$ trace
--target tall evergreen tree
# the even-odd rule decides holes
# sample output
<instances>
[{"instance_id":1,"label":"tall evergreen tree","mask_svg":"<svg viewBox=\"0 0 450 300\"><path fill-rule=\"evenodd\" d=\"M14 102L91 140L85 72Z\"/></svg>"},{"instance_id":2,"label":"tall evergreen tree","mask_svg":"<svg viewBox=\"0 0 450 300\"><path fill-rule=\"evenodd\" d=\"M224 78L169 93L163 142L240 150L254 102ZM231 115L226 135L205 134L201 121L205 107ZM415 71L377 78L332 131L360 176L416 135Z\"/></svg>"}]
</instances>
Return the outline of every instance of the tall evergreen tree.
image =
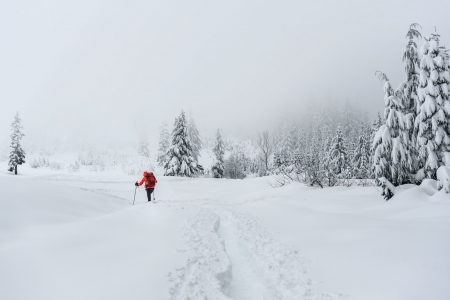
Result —
<instances>
[{"instance_id":1,"label":"tall evergreen tree","mask_svg":"<svg viewBox=\"0 0 450 300\"><path fill-rule=\"evenodd\" d=\"M164 167L166 169L164 176L176 176L191 177L204 170L201 166L197 164L194 158L191 142L188 136L186 119L184 111L182 111L179 117L175 120L173 132L171 137L172 141L167 153L167 161Z\"/></svg>"},{"instance_id":2,"label":"tall evergreen tree","mask_svg":"<svg viewBox=\"0 0 450 300\"><path fill-rule=\"evenodd\" d=\"M163 167L165 165L166 161L166 157L168 150L170 146L170 136L169 132L167 128L167 122L163 121L159 129L159 144L157 160L159 166Z\"/></svg>"},{"instance_id":3,"label":"tall evergreen tree","mask_svg":"<svg viewBox=\"0 0 450 300\"><path fill-rule=\"evenodd\" d=\"M329 152L328 156L328 160L334 171L336 175L341 174L345 169L349 167L349 161L347 153L347 149L346 149L342 131L341 130L339 125L336 132L336 136L333 139Z\"/></svg>"},{"instance_id":4,"label":"tall evergreen tree","mask_svg":"<svg viewBox=\"0 0 450 300\"><path fill-rule=\"evenodd\" d=\"M216 161L212 168L212 171L214 178L222 178L224 175L224 161L225 147L219 130L217 130L216 136L216 140L215 145L213 149L215 156Z\"/></svg>"},{"instance_id":5,"label":"tall evergreen tree","mask_svg":"<svg viewBox=\"0 0 450 300\"><path fill-rule=\"evenodd\" d=\"M450 117L449 84L450 80L449 69L449 58L448 53L445 48L439 45L439 40L440 36L436 33L432 33L421 48L422 56L420 63L420 75L418 93L418 100L419 112L415 121L415 126L417 130L417 140L425 174L429 178L436 179L436 172L438 168L446 163L450 165L450 161L446 161L450 156Z\"/></svg>"},{"instance_id":6,"label":"tall evergreen tree","mask_svg":"<svg viewBox=\"0 0 450 300\"><path fill-rule=\"evenodd\" d=\"M364 179L369 178L370 172L370 167L369 163L370 157L370 143L368 140L364 126L362 126L359 138L352 161L353 169L353 174L355 174L355 177L359 179Z\"/></svg>"},{"instance_id":7,"label":"tall evergreen tree","mask_svg":"<svg viewBox=\"0 0 450 300\"><path fill-rule=\"evenodd\" d=\"M404 114L406 115L410 114L415 117L418 112L418 92L417 94L419 83L419 55L418 50L417 41L422 38L421 34L418 30L418 28L421 28L419 24L413 22L410 27L406 36L408 39L403 55L403 59L406 76L406 80L402 83L400 87L403 91L403 98Z\"/></svg>"},{"instance_id":8,"label":"tall evergreen tree","mask_svg":"<svg viewBox=\"0 0 450 300\"><path fill-rule=\"evenodd\" d=\"M198 130L194 120L192 116L191 116L188 123L188 135L191 142L193 156L196 162L198 162L198 157L200 156L200 152L202 148L202 142L200 138Z\"/></svg>"},{"instance_id":9,"label":"tall evergreen tree","mask_svg":"<svg viewBox=\"0 0 450 300\"><path fill-rule=\"evenodd\" d=\"M401 83L398 89L399 98L401 98L401 108L402 112L405 117L405 139L403 142L407 150L411 157L411 164L409 170L412 173L416 173L419 167L418 155L415 130L414 121L417 115L418 96L419 76L419 56L417 48L417 42L421 37L421 33L417 30L421 26L415 23L410 26L407 35L408 40L403 55L403 59L406 77L405 81Z\"/></svg>"},{"instance_id":10,"label":"tall evergreen tree","mask_svg":"<svg viewBox=\"0 0 450 300\"><path fill-rule=\"evenodd\" d=\"M412 161L410 152L408 148L409 144L409 131L407 117L403 114L402 91L398 89L394 91L387 77L384 73L378 71L377 73L380 79L384 84L385 98L385 110L384 117L386 121L379 129L374 138L372 150L373 156L373 168L377 179L377 183L383 187L383 195L387 200L391 198L394 192L391 187L410 182L411 175Z\"/></svg>"},{"instance_id":11,"label":"tall evergreen tree","mask_svg":"<svg viewBox=\"0 0 450 300\"><path fill-rule=\"evenodd\" d=\"M14 118L14 120L11 126L12 133L11 136L11 143L10 147L12 148L9 158L8 166L9 166L8 171L13 172L14 170L14 174L17 175L17 166L25 163L25 151L21 147L21 141L24 135L22 132L23 128L21 124L21 120L19 116L18 111Z\"/></svg>"}]
</instances>

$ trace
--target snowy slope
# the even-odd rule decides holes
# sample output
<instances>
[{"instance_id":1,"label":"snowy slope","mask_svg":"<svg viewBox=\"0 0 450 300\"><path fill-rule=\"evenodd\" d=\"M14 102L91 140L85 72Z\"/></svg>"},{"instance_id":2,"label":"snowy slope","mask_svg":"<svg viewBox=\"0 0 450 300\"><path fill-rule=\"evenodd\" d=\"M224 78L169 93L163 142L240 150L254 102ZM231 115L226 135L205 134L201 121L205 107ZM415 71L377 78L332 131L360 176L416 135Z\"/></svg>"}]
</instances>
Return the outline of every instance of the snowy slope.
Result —
<instances>
[{"instance_id":1,"label":"snowy slope","mask_svg":"<svg viewBox=\"0 0 450 300\"><path fill-rule=\"evenodd\" d=\"M133 183L138 177L105 173L83 174L41 174L25 172L22 176L0 176L2 195L0 199L0 299L189 299L323 299L448 299L450 276L450 199L448 194L437 192L432 182L425 182L421 187L403 186L387 204L374 187L365 187L314 189L296 183L273 190L267 183L268 178L237 180L197 179L158 177L159 183L156 190L157 203L146 203L144 189L137 189L136 206L130 206L134 193Z\"/></svg>"}]
</instances>

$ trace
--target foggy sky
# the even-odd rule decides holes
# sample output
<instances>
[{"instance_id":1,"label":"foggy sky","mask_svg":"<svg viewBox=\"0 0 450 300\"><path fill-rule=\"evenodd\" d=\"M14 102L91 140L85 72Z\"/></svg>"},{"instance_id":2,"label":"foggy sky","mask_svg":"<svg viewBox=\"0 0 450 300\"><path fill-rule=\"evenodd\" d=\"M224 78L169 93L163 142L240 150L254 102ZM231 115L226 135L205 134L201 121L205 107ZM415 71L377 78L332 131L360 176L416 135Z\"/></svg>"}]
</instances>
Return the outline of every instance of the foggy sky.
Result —
<instances>
[{"instance_id":1,"label":"foggy sky","mask_svg":"<svg viewBox=\"0 0 450 300\"><path fill-rule=\"evenodd\" d=\"M193 115L199 128L261 128L286 114L301 110L306 102L324 100L342 102L347 98L370 112L371 119L383 106L383 94L381 84L374 74L377 69L386 72L395 88L405 78L401 58L406 42L405 36L410 24L416 22L423 26L422 34L427 37L436 27L441 36L441 44L450 46L450 1L161 1L18 1L0 2L0 141L7 141L14 114L18 110L23 120L27 137L43 140L59 137L75 141L101 136L105 139L133 140L145 129L150 135L153 143L158 142L157 129L163 119L172 126L174 117L183 109Z\"/></svg>"}]
</instances>

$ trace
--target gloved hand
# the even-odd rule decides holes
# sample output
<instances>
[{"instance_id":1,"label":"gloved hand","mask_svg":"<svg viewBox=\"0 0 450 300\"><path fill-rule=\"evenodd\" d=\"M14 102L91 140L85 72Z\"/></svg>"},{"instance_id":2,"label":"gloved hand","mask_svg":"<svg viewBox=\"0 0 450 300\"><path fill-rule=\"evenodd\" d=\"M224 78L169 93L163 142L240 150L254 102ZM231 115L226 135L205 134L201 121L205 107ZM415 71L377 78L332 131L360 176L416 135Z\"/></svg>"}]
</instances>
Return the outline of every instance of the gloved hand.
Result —
<instances>
[{"instance_id":1,"label":"gloved hand","mask_svg":"<svg viewBox=\"0 0 450 300\"><path fill-rule=\"evenodd\" d=\"M136 182L135 184L136 188L138 186L138 182Z\"/></svg>"}]
</instances>

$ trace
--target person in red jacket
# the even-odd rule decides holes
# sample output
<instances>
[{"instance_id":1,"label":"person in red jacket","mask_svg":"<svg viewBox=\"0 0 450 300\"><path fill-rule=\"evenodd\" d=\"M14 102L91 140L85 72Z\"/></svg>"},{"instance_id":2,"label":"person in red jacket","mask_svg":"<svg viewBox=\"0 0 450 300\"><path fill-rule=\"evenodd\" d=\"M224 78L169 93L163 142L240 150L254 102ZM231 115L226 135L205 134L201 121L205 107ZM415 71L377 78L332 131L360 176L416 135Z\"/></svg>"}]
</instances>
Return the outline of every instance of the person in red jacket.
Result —
<instances>
[{"instance_id":1,"label":"person in red jacket","mask_svg":"<svg viewBox=\"0 0 450 300\"><path fill-rule=\"evenodd\" d=\"M151 200L151 194L153 193L157 180L153 173L145 171L143 174L143 177L139 184L137 181L135 184L135 186L141 186L145 181L145 189L147 193L148 202L152 201Z\"/></svg>"}]
</instances>

